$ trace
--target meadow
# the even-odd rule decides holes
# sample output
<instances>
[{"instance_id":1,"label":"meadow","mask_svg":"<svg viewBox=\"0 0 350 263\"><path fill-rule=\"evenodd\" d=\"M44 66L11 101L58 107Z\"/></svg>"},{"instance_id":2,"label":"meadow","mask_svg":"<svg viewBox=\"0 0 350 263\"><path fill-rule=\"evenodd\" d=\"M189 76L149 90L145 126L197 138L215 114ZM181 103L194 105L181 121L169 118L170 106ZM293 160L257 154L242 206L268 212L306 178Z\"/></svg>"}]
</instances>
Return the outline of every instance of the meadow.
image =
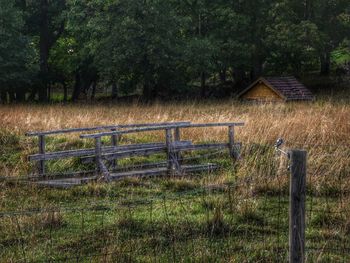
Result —
<instances>
[{"instance_id":1,"label":"meadow","mask_svg":"<svg viewBox=\"0 0 350 263\"><path fill-rule=\"evenodd\" d=\"M221 101L138 104L98 104L0 105L0 262L7 262L159 262L286 262L288 253L288 199L289 175L287 158L276 153L273 146L277 138L283 138L286 142L284 149L298 148L308 150L307 197L307 247L306 256L308 262L350 262L350 102L346 99L338 101L320 99L311 103L263 104L248 104L231 100ZM27 131L34 131L114 124L160 122L189 121L196 123L244 121L246 126L237 129L236 138L243 143L242 158L233 164L226 152L216 152L197 159L196 162L214 162L220 165L219 171L175 177L166 177L122 180L108 184L101 182L81 186L66 190L41 188L22 179L34 170L34 165L27 161L27 155L37 152L36 138L23 136ZM227 140L227 130L219 128L187 129L182 138L202 142ZM48 149L68 149L93 143L79 139L78 135L51 137L47 143ZM48 171L59 172L88 168L75 159L48 163ZM163 135L156 131L138 136L126 136L121 140L141 142L159 140ZM123 164L137 163L140 158L126 159ZM157 155L147 159L152 162L163 157Z\"/></svg>"}]
</instances>

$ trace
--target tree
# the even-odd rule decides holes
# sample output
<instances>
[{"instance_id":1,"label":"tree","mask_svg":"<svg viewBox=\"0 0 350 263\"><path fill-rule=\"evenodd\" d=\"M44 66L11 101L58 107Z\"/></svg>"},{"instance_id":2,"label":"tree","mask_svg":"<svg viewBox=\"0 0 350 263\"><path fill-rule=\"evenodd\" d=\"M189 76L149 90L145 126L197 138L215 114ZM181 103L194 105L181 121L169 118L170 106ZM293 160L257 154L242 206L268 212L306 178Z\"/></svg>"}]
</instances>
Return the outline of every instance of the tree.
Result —
<instances>
[{"instance_id":1,"label":"tree","mask_svg":"<svg viewBox=\"0 0 350 263\"><path fill-rule=\"evenodd\" d=\"M25 93L26 89L25 86L29 84L36 69L35 64L35 55L32 47L29 38L22 34L24 25L22 12L15 6L15 0L0 0L0 85L1 99L3 102L7 102L7 93L9 96L9 101L15 100L20 102L25 100Z\"/></svg>"},{"instance_id":2,"label":"tree","mask_svg":"<svg viewBox=\"0 0 350 263\"><path fill-rule=\"evenodd\" d=\"M268 61L271 70L279 74L288 73L292 73L298 76L307 68L311 68L310 62L313 62L313 58L317 57L317 53L314 45L320 41L318 29L316 25L309 20L305 20L304 17L308 17L305 13L302 3L288 0L275 4L271 11L273 22L268 26L267 33L268 31L267 43L270 54L267 61Z\"/></svg>"},{"instance_id":3,"label":"tree","mask_svg":"<svg viewBox=\"0 0 350 263\"><path fill-rule=\"evenodd\" d=\"M345 0L326 1L307 0L303 1L293 0L281 0L275 4L272 10L274 17L274 23L270 23L269 28L270 37L269 38L270 49L274 51L272 54L270 62L274 63L277 69L282 61L292 67L294 72L298 72L302 71L302 65L312 63L319 56L320 71L321 75L328 75L330 71L331 52L336 49L345 38L350 35L348 24L350 13L350 2Z\"/></svg>"},{"instance_id":4,"label":"tree","mask_svg":"<svg viewBox=\"0 0 350 263\"><path fill-rule=\"evenodd\" d=\"M48 97L48 86L50 78L50 68L49 61L50 51L65 29L65 14L64 12L66 4L66 0L57 0L53 1L45 0L31 0L25 1L26 23L27 33L32 36L38 38L38 48L40 69L39 74L40 84L36 90L38 93L40 101L47 101Z\"/></svg>"},{"instance_id":5,"label":"tree","mask_svg":"<svg viewBox=\"0 0 350 263\"><path fill-rule=\"evenodd\" d=\"M234 82L233 88L234 88L233 92L245 85L246 73L250 71L251 67L250 60L252 56L253 49L249 39L246 33L249 29L249 24L250 20L248 16L242 12L239 5L235 2L223 1L219 1L211 18L213 22L211 35L216 41L216 45L218 49L214 57L215 60L216 70L219 74L220 80L222 84L225 84L227 79L227 72L231 73L232 78Z\"/></svg>"},{"instance_id":6,"label":"tree","mask_svg":"<svg viewBox=\"0 0 350 263\"><path fill-rule=\"evenodd\" d=\"M0 0L2 4L0 58L5 62L1 64L0 80L2 87L11 88L10 97L21 101L24 97L24 86L32 89L31 99L38 94L41 101L47 101L51 86L62 85L64 92L64 100L68 99L68 85L73 88L72 99L76 100L83 94L88 94L92 88L91 97L93 99L97 86L108 86L111 90L111 97L116 98L121 95L142 94L145 99L172 97L183 97L194 91L204 97L211 95L214 89L223 95L242 88L250 81L263 74L307 74L316 70L326 75L331 71L331 56L335 54L343 43L347 43L350 32L350 2L346 0L266 0L262 1L248 0L243 1L229 0L187 0L183 1L169 0L54 0ZM25 80L27 84L19 84Z\"/></svg>"},{"instance_id":7,"label":"tree","mask_svg":"<svg viewBox=\"0 0 350 263\"><path fill-rule=\"evenodd\" d=\"M147 1L136 0L132 1L123 0L108 2L95 1L80 5L80 9L76 7L72 16L72 25L77 31L82 39L87 39L85 35L94 36L85 42L85 48L92 57L102 78L109 83L117 83L122 87L133 83L134 90L141 85L144 98L150 99L171 89L172 82L181 78L181 74L178 74L179 67L181 40L181 22L174 12L170 2L157 0ZM81 31L78 27L78 22L81 26L82 22L90 26ZM86 9L91 11L88 17L84 15Z\"/></svg>"},{"instance_id":8,"label":"tree","mask_svg":"<svg viewBox=\"0 0 350 263\"><path fill-rule=\"evenodd\" d=\"M69 34L66 30L64 35L59 38L51 49L49 60L50 70L50 81L54 83L59 83L63 88L63 94L64 92L63 100L66 102L68 99L68 85L72 85L74 82L74 75L77 69L77 66L79 62L78 45L76 39Z\"/></svg>"},{"instance_id":9,"label":"tree","mask_svg":"<svg viewBox=\"0 0 350 263\"><path fill-rule=\"evenodd\" d=\"M350 2L347 0L329 0L325 1L314 1L313 6L313 13L311 17L311 21L315 23L319 31L321 41L318 42L316 47L319 55L320 61L320 75L329 75L331 68L331 52L337 48L343 41L346 37L347 39L350 35Z\"/></svg>"}]
</instances>

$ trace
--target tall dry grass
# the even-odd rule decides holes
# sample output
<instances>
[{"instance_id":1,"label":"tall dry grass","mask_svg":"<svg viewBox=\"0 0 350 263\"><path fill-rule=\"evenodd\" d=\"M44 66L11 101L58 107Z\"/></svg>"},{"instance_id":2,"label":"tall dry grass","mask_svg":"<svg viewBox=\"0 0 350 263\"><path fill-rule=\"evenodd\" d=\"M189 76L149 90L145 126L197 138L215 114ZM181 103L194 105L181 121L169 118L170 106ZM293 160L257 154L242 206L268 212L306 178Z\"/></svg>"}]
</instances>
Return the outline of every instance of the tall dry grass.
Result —
<instances>
[{"instance_id":1,"label":"tall dry grass","mask_svg":"<svg viewBox=\"0 0 350 263\"><path fill-rule=\"evenodd\" d=\"M259 142L272 142L278 137L283 137L291 144L295 143L302 144L350 144L350 105L342 104L334 104L330 102L307 104L302 103L284 104L270 104L250 105L227 101L228 102L188 103L141 105L134 104L128 105L87 105L83 104L66 106L60 105L22 105L0 106L0 120L1 130L20 135L31 130L47 130L78 127L86 127L98 125L133 123L147 123L171 121L191 121L196 123L209 122L221 122L244 121L247 125L239 130L237 135L244 143ZM195 138L199 135L209 137L226 136L226 131L219 128L210 130L194 129L187 133Z\"/></svg>"},{"instance_id":2,"label":"tall dry grass","mask_svg":"<svg viewBox=\"0 0 350 263\"><path fill-rule=\"evenodd\" d=\"M148 123L172 121L190 121L195 123L244 121L247 125L237 129L237 139L245 145L262 145L269 144L271 148L277 138L281 137L285 139L287 147L306 148L310 154L309 159L311 163L310 170L323 185L327 184L328 178L335 174L347 173L350 160L349 154L350 136L350 105L345 103L335 103L324 101L312 103L264 104L244 104L233 101L224 102L176 103L145 105L132 104L112 105L85 104L65 105L22 105L0 106L0 143L6 148L10 148L17 143L19 162L9 167L6 162L0 162L1 174L10 176L27 173L30 169L26 156L30 153L36 152L36 146L31 139L24 137L25 132L36 130L45 130L102 125L134 123ZM183 138L206 141L227 139L227 130L223 128L184 129ZM258 149L253 148L246 149L246 154L252 157L245 162L241 162L244 172L264 174L268 174L271 166L266 157L264 168L256 165L262 154L257 154ZM77 136L71 135L73 145ZM319 179L321 175L328 175L323 179ZM316 145L334 145L328 147Z\"/></svg>"}]
</instances>

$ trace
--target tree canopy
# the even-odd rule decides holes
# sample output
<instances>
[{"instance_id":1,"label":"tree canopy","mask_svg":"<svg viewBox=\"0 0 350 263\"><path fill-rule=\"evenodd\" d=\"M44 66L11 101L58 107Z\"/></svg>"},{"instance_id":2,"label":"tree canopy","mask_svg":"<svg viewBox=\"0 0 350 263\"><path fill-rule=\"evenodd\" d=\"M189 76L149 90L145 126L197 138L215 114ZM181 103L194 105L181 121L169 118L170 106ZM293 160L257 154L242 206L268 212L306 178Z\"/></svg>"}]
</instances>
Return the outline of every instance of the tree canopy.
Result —
<instances>
[{"instance_id":1,"label":"tree canopy","mask_svg":"<svg viewBox=\"0 0 350 263\"><path fill-rule=\"evenodd\" d=\"M325 76L349 69L350 45L350 2L346 0L284 0L244 1L202 0L170 1L154 0L56 0L0 0L0 84L1 102L30 100L47 101L51 98L52 89L64 89L64 100L77 100L82 97L94 98L98 87L110 88L112 98L137 94L147 100L158 98L181 98L194 95L204 97L213 96L212 89L216 90L216 96L230 96L261 75L277 74L281 75L292 74L298 76L317 73Z\"/></svg>"}]
</instances>

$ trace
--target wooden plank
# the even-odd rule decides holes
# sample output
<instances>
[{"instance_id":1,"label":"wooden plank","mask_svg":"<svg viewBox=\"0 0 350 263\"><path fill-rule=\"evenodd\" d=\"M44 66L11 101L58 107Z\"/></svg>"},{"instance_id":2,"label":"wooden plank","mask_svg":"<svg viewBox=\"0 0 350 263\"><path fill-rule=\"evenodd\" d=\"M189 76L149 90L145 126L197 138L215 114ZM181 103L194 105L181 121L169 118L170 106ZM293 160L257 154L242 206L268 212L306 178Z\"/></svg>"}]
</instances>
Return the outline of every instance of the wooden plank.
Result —
<instances>
[{"instance_id":1,"label":"wooden plank","mask_svg":"<svg viewBox=\"0 0 350 263\"><path fill-rule=\"evenodd\" d=\"M226 143L204 143L206 144L201 144L187 145L179 146L175 147L176 150L185 151L202 150L217 149L224 148L228 148L228 144Z\"/></svg>"},{"instance_id":2,"label":"wooden plank","mask_svg":"<svg viewBox=\"0 0 350 263\"><path fill-rule=\"evenodd\" d=\"M111 153L102 154L102 158L106 160L113 160L113 158L123 158L135 156L146 156L162 152L167 153L167 149L165 145L162 146L138 149L127 151L122 151ZM172 147L176 151L185 151L202 150L217 149L224 148L228 148L228 144L226 143L221 143L203 144L193 145L185 143L180 144ZM89 163L94 161L94 157L92 156L88 156L90 157L83 157L82 163ZM239 145L238 143L234 145Z\"/></svg>"},{"instance_id":3,"label":"wooden plank","mask_svg":"<svg viewBox=\"0 0 350 263\"><path fill-rule=\"evenodd\" d=\"M50 180L58 179L71 178L77 178L95 174L95 170L87 170L85 171L66 172L57 173L53 173L47 174L47 172L44 176L44 178L41 176L36 175L38 174L31 174L24 178L27 180L34 181Z\"/></svg>"},{"instance_id":4,"label":"wooden plank","mask_svg":"<svg viewBox=\"0 0 350 263\"><path fill-rule=\"evenodd\" d=\"M306 184L306 161L307 155L306 151L302 150L291 150L290 153L291 165L290 188L289 228L289 263L301 263L305 262L305 206Z\"/></svg>"},{"instance_id":5,"label":"wooden plank","mask_svg":"<svg viewBox=\"0 0 350 263\"><path fill-rule=\"evenodd\" d=\"M243 122L226 122L228 123L223 122L219 122L217 123L211 123L193 124L188 124L187 127L190 128L208 127L219 127L232 126L236 126L238 127L243 126L246 124Z\"/></svg>"},{"instance_id":6,"label":"wooden plank","mask_svg":"<svg viewBox=\"0 0 350 263\"><path fill-rule=\"evenodd\" d=\"M60 134L71 133L84 132L93 131L104 130L108 130L116 128L130 128L145 127L149 127L163 125L171 125L184 124L188 124L191 122L187 122L183 121L185 122L172 122L152 123L128 124L113 125L101 126L92 127L78 128L62 129L47 131L36 131L28 132L24 135L29 136L34 136L47 135Z\"/></svg>"},{"instance_id":7,"label":"wooden plank","mask_svg":"<svg viewBox=\"0 0 350 263\"><path fill-rule=\"evenodd\" d=\"M98 176L88 176L90 177L72 178L59 179L49 180L45 180L34 182L38 185L41 186L59 188L68 188L76 186L98 180ZM167 175L167 171L168 171L167 167L157 167L159 168L154 168L142 170L132 171L127 171L110 174L110 179L113 181L122 179L128 177L147 177L154 176ZM191 173L193 172L212 171L219 167L215 164L204 164L202 165L184 165L181 170L182 174Z\"/></svg>"},{"instance_id":8,"label":"wooden plank","mask_svg":"<svg viewBox=\"0 0 350 263\"><path fill-rule=\"evenodd\" d=\"M168 168L166 167L159 167L161 168L146 169L148 170L130 171L126 172L112 173L111 176L111 180L116 180L121 179L127 177L139 177L146 176L163 175L161 174L166 175L168 171Z\"/></svg>"},{"instance_id":9,"label":"wooden plank","mask_svg":"<svg viewBox=\"0 0 350 263\"><path fill-rule=\"evenodd\" d=\"M43 154L39 154L29 155L28 157L29 161L47 160L51 160L65 158L77 157L88 156L94 155L95 150L94 148L90 148L88 149L66 150L65 151L51 152ZM148 148L152 147L165 146L165 144L163 143L146 143L142 144L120 145L116 147L110 146L101 147L102 153L106 153L110 152L136 149L141 148ZM186 141L189 142L191 141Z\"/></svg>"},{"instance_id":10,"label":"wooden plank","mask_svg":"<svg viewBox=\"0 0 350 263\"><path fill-rule=\"evenodd\" d=\"M144 132L150 131L165 130L170 127L172 128L177 127L184 127L188 125L186 124L180 124L178 125L160 125L153 127L149 127L137 128L133 129L123 130L112 132L104 132L92 134L81 134L80 137L83 138L94 138L99 137L110 136L114 134L126 134Z\"/></svg>"},{"instance_id":11,"label":"wooden plank","mask_svg":"<svg viewBox=\"0 0 350 263\"><path fill-rule=\"evenodd\" d=\"M111 180L119 180L128 177L140 177L166 175L168 174L168 168L166 167L162 167L160 168L156 168L143 170L135 171L124 172L114 173L111 174ZM204 165L184 165L181 170L182 174L194 172L206 171L210 171L214 170L218 168L218 166L214 164L206 164Z\"/></svg>"},{"instance_id":12,"label":"wooden plank","mask_svg":"<svg viewBox=\"0 0 350 263\"><path fill-rule=\"evenodd\" d=\"M50 160L61 159L65 158L78 157L92 155L94 154L94 149L81 149L77 150L69 150L56 152L52 152L44 154L36 154L28 156L29 161L44 160Z\"/></svg>"},{"instance_id":13,"label":"wooden plank","mask_svg":"<svg viewBox=\"0 0 350 263\"><path fill-rule=\"evenodd\" d=\"M188 124L168 125L159 125L154 127L150 127L138 128L126 130L111 132L104 132L92 134L83 134L79 136L82 138L93 138L106 136L110 136L113 134L125 134L143 132L151 131L162 130L177 128L187 128L206 127L210 127L231 126L244 126L244 123L205 123L203 124Z\"/></svg>"},{"instance_id":14,"label":"wooden plank","mask_svg":"<svg viewBox=\"0 0 350 263\"><path fill-rule=\"evenodd\" d=\"M39 185L40 186L44 186L58 188L67 188L80 185L83 184L89 183L89 182L97 180L97 177L95 176L91 176L89 177L73 178L69 178L50 180L44 180L35 182L35 184Z\"/></svg>"},{"instance_id":15,"label":"wooden plank","mask_svg":"<svg viewBox=\"0 0 350 263\"><path fill-rule=\"evenodd\" d=\"M166 152L166 147L164 146L160 146L156 147L148 148L143 148L117 152L104 154L102 155L103 159L110 161L110 160L136 156L145 156L152 155L157 153ZM83 162L86 163L90 162L92 157L88 157L84 158Z\"/></svg>"},{"instance_id":16,"label":"wooden plank","mask_svg":"<svg viewBox=\"0 0 350 263\"><path fill-rule=\"evenodd\" d=\"M87 171L69 172L57 173L45 174L44 178L47 180L63 179L70 178L76 178L92 176L95 172L95 170L85 170ZM113 172L122 171L126 171L136 169L148 169L153 168L164 167L168 164L164 161L162 162L148 163L129 165L124 166L116 168ZM33 182L38 181L43 181L43 177L36 174L32 174L21 178L13 178L16 180L23 180L28 181L28 179ZM10 179L11 178L4 177L0 177L0 181L3 180L5 181ZM92 156L93 161L94 161Z\"/></svg>"},{"instance_id":17,"label":"wooden plank","mask_svg":"<svg viewBox=\"0 0 350 263\"><path fill-rule=\"evenodd\" d=\"M143 155L142 150L146 150L147 151L151 148L157 148L156 153L164 151L166 150L165 144L161 143L146 143L148 144L121 145L115 148L109 146L101 148L103 158L110 153L111 155L106 160L112 160L114 153L116 158L128 157L128 152L132 153L141 150L140 155ZM68 150L67 151L44 153L46 154L39 154L31 155L28 157L30 161L47 160L53 160L67 158L78 157L82 157L84 163L88 163L94 160L95 149L90 149ZM223 148L228 147L228 143L221 143L203 144L191 145L191 141L180 141L179 144L175 144L174 149L177 151L184 151L201 150L219 148ZM240 143L235 143L235 147L239 147ZM120 155L117 153L120 152Z\"/></svg>"}]
</instances>

